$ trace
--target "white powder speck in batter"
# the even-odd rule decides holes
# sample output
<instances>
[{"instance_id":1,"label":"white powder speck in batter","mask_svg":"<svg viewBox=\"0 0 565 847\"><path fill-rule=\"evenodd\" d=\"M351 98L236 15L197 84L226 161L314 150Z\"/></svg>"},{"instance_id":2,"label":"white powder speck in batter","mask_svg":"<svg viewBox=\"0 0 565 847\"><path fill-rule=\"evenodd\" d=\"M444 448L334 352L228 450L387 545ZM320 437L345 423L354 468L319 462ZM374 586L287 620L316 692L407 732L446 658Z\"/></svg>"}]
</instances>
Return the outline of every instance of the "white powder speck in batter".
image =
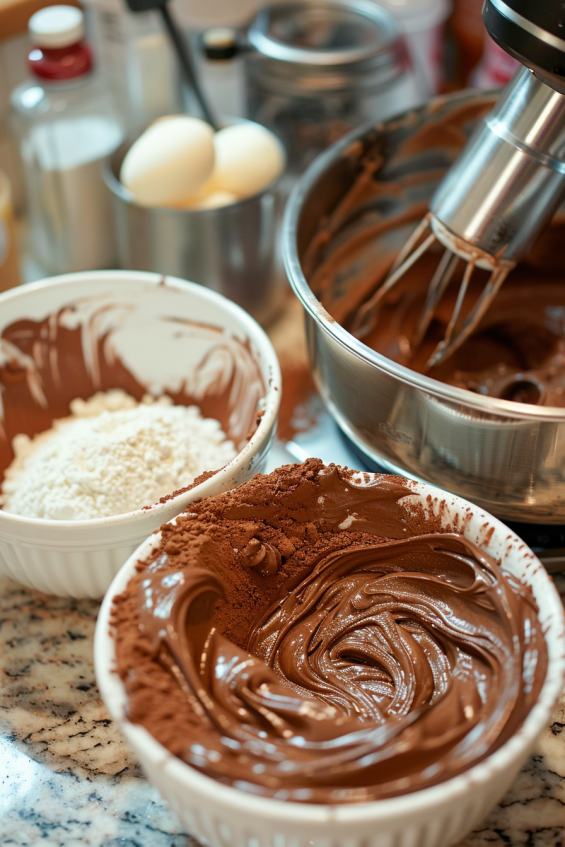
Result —
<instances>
[{"instance_id":1,"label":"white powder speck in batter","mask_svg":"<svg viewBox=\"0 0 565 847\"><path fill-rule=\"evenodd\" d=\"M31 439L24 435L15 436L13 443L15 458L5 474L2 490L5 511L24 516L60 520L80 520L118 515L155 503L162 497L190 484L203 472L220 468L236 456L237 451L216 420L203 418L198 407L173 406L170 398L155 399L148 397L140 404L120 390L98 394L86 401L77 399L71 403L72 416L54 422L53 428Z\"/></svg>"}]
</instances>

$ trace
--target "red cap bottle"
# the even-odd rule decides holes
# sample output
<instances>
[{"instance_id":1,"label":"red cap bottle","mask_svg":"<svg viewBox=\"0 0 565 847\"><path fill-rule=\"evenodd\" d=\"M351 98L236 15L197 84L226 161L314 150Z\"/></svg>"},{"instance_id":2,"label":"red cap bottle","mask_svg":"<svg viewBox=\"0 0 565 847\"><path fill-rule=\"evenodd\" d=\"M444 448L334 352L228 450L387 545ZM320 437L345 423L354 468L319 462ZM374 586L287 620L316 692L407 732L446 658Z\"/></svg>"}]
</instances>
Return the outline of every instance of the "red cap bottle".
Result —
<instances>
[{"instance_id":1,"label":"red cap bottle","mask_svg":"<svg viewBox=\"0 0 565 847\"><path fill-rule=\"evenodd\" d=\"M32 48L28 57L29 68L35 76L45 80L56 81L75 79L92 71L93 63L91 50L84 38L84 16L81 10L73 6L55 5L39 10L30 18L28 27Z\"/></svg>"}]
</instances>

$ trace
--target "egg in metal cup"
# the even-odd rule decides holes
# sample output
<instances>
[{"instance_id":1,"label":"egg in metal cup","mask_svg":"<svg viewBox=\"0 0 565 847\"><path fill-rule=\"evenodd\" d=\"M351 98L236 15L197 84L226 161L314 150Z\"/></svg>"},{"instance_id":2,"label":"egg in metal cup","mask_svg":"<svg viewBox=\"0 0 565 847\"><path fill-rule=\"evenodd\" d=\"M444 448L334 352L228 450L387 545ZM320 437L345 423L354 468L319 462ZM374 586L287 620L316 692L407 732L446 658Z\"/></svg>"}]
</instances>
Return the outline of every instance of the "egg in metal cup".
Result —
<instances>
[{"instance_id":1,"label":"egg in metal cup","mask_svg":"<svg viewBox=\"0 0 565 847\"><path fill-rule=\"evenodd\" d=\"M182 139L174 147L170 131L182 121L197 121L180 115L158 120L143 133L129 137L103 165L103 178L112 195L117 234L119 263L122 267L160 272L192 280L224 295L242 307L263 325L269 324L280 309L286 286L277 244L282 198L280 190L281 174L285 166L285 151L272 133L254 122L225 120L226 127L215 135L215 171L210 157L213 141L212 136ZM186 185L175 186L174 170L160 165L164 143L172 146L171 157L178 163L194 146L201 173L210 178L209 184L191 183L188 174ZM134 188L138 186L143 195L140 200L121 180L124 175ZM196 191L190 203L182 202L185 190ZM157 186L147 175L158 176Z\"/></svg>"}]
</instances>

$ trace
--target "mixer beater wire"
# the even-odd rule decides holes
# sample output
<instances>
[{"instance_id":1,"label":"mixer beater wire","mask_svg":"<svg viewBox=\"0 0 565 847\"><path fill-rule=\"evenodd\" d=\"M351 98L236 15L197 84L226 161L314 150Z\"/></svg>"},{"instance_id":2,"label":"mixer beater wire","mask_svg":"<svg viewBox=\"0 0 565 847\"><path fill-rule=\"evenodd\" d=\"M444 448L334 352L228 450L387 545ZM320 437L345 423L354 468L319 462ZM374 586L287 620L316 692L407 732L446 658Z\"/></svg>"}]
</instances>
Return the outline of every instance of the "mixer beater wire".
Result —
<instances>
[{"instance_id":1,"label":"mixer beater wire","mask_svg":"<svg viewBox=\"0 0 565 847\"><path fill-rule=\"evenodd\" d=\"M428 212L405 243L383 282L373 294L358 310L351 328L353 334L362 340L373 328L378 318L380 306L386 296L400 281L411 267L437 242L446 247L427 289L426 298L416 331L410 342L410 351L415 352L421 345L440 301L461 262L467 262L452 313L446 327L444 337L437 345L425 366L426 371L438 365L458 349L476 328L497 294L508 274L516 263L487 253L465 242L458 244L456 239L432 213ZM491 271L490 276L482 292L459 328L457 327L473 273L477 267Z\"/></svg>"}]
</instances>

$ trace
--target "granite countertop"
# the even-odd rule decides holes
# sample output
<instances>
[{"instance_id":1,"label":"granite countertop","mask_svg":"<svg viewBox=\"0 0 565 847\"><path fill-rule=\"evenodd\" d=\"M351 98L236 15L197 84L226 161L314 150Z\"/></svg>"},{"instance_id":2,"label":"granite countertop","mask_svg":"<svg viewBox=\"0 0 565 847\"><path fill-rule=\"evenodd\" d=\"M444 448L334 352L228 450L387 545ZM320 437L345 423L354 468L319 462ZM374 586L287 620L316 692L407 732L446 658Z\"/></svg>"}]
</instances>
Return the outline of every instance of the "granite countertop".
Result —
<instances>
[{"instance_id":1,"label":"granite countertop","mask_svg":"<svg viewBox=\"0 0 565 847\"><path fill-rule=\"evenodd\" d=\"M0 846L26 847L30 845L92 845L96 847L185 847L196 842L186 833L145 778L107 714L98 694L93 668L92 643L99 603L49 597L23 588L0 577L0 831ZM502 846L565 847L565 698L532 756L520 774L510 792L479 829L462 842L467 847ZM555 580L565 601L565 576L557 575Z\"/></svg>"}]
</instances>

